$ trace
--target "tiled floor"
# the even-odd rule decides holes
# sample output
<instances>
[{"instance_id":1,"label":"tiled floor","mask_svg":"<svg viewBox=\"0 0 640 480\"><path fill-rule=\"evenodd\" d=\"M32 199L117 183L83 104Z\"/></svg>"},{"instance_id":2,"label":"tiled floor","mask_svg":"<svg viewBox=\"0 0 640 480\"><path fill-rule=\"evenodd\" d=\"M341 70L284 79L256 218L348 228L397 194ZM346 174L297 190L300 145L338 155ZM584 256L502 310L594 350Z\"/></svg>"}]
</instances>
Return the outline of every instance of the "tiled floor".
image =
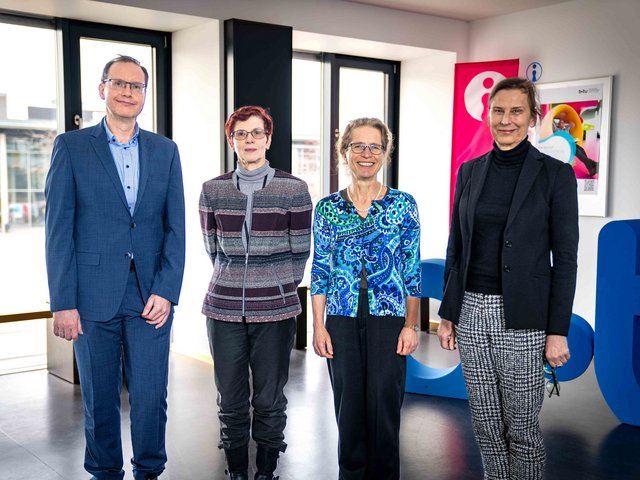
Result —
<instances>
[{"instance_id":1,"label":"tiled floor","mask_svg":"<svg viewBox=\"0 0 640 480\"><path fill-rule=\"evenodd\" d=\"M79 389L42 371L0 376L0 480L76 480L89 478L82 468L84 443L82 425L82 407ZM608 408L599 390L591 367L581 378L562 384L562 396L545 400L542 415L542 425L548 452L547 480L623 480L640 479L640 428L620 424ZM466 401L407 394L403 409L402 440L402 479L470 480L482 478L479 454L473 438ZM163 480L190 480L223 479L224 455L217 449L218 423L216 412L216 394L212 379L212 366L177 354L172 354L167 445L169 460ZM293 351L287 395L289 399L287 437L289 448L281 458L278 472L281 480L329 480L337 478L336 453L337 435L333 418L331 393L325 363L311 352ZM123 407L123 427L125 458L130 458L127 407ZM132 479L129 466L126 479Z\"/></svg>"}]
</instances>

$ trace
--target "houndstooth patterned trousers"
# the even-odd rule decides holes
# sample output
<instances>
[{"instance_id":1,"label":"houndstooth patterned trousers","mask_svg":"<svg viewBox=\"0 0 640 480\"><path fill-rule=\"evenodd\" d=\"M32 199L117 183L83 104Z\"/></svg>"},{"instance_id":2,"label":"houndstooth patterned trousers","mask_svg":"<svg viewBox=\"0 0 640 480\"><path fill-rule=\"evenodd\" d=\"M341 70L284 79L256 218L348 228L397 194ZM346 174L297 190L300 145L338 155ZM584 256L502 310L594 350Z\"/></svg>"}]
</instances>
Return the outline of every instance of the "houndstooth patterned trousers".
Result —
<instances>
[{"instance_id":1,"label":"houndstooth patterned trousers","mask_svg":"<svg viewBox=\"0 0 640 480\"><path fill-rule=\"evenodd\" d=\"M486 479L497 480L536 480L544 478L545 452L539 424L539 414L544 396L543 358L546 336L545 331L506 329L502 296L465 292L457 330L457 338L470 407L475 436L481 452Z\"/></svg>"}]
</instances>

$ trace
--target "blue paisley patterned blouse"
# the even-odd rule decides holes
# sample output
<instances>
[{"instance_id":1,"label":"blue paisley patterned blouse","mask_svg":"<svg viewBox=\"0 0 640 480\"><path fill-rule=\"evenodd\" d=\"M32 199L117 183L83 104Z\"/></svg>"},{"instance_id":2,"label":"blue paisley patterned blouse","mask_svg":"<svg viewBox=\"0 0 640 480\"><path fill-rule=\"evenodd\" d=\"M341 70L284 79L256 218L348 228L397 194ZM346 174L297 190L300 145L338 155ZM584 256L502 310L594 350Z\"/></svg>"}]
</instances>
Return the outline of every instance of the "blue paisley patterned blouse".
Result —
<instances>
[{"instance_id":1,"label":"blue paisley patterned blouse","mask_svg":"<svg viewBox=\"0 0 640 480\"><path fill-rule=\"evenodd\" d=\"M311 295L323 295L327 297L326 311L327 315L356 317L361 275L364 263L367 279L370 314L376 316L406 316L405 296L420 297L420 228L417 204L411 195L391 188L382 199L374 201L371 210L364 220L358 215L353 205L336 192L324 198L316 205L313 225L314 255L311 273Z\"/></svg>"}]
</instances>

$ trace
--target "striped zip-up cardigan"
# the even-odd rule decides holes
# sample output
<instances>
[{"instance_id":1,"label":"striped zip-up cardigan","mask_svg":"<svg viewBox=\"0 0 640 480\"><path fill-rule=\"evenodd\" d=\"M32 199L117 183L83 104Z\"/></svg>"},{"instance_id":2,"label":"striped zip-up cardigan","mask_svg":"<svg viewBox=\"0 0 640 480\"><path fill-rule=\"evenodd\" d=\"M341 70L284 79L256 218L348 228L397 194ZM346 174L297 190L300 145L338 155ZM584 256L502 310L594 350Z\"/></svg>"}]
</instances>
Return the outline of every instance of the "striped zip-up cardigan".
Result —
<instances>
[{"instance_id":1,"label":"striped zip-up cardigan","mask_svg":"<svg viewBox=\"0 0 640 480\"><path fill-rule=\"evenodd\" d=\"M303 277L306 262L309 256L312 205L306 182L276 168L274 178L262 189L254 192L251 231L246 252L242 239L247 199L246 195L239 191L233 181L233 171L204 183L199 201L200 219L206 250L213 264L213 273L203 305L202 312L208 317L221 321L241 322L244 316L249 323L276 321L293 317L302 311L296 290Z\"/></svg>"}]
</instances>

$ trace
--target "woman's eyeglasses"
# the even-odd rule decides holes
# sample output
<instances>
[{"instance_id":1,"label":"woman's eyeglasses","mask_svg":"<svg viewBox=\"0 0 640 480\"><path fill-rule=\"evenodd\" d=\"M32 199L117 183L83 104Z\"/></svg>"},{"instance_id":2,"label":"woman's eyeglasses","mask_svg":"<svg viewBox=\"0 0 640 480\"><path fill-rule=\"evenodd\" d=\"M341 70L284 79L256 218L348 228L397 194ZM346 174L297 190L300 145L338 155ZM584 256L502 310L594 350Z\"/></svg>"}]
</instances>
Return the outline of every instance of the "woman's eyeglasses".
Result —
<instances>
[{"instance_id":1,"label":"woman's eyeglasses","mask_svg":"<svg viewBox=\"0 0 640 480\"><path fill-rule=\"evenodd\" d=\"M368 148L372 155L378 155L382 153L385 149L382 145L376 144L354 143L349 143L349 147L353 153L359 154L363 153Z\"/></svg>"},{"instance_id":2,"label":"woman's eyeglasses","mask_svg":"<svg viewBox=\"0 0 640 480\"><path fill-rule=\"evenodd\" d=\"M231 133L231 137L237 140L246 140L249 134L255 139L261 139L265 137L267 133L264 129L260 128L256 128L250 131L242 130L237 130Z\"/></svg>"},{"instance_id":3,"label":"woman's eyeglasses","mask_svg":"<svg viewBox=\"0 0 640 480\"><path fill-rule=\"evenodd\" d=\"M550 364L545 361L543 365L543 369L545 374L551 377L550 379L547 377L545 388L548 394L549 398L554 394L558 396L560 395L560 385L557 380L556 373L556 367L552 367Z\"/></svg>"}]
</instances>

